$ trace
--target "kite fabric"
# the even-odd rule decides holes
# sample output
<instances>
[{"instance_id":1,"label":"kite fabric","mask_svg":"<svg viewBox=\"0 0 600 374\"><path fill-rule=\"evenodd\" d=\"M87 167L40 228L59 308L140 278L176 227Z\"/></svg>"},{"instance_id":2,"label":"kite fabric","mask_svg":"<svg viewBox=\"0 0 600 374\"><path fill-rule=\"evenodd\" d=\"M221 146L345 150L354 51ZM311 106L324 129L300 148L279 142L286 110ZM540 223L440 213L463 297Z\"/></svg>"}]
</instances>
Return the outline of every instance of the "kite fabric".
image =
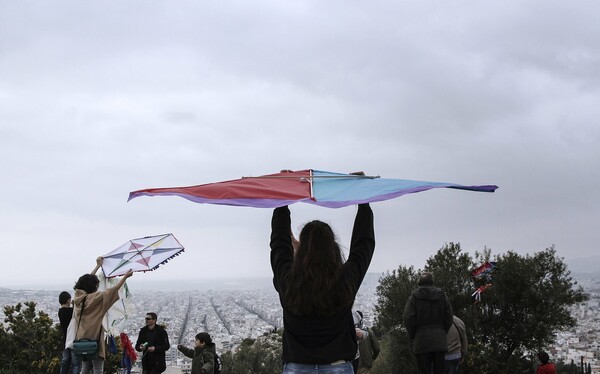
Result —
<instances>
[{"instance_id":1,"label":"kite fabric","mask_svg":"<svg viewBox=\"0 0 600 374\"><path fill-rule=\"evenodd\" d=\"M301 202L332 208L338 208L358 204L388 200L407 194L420 192L436 188L446 188L485 192L494 192L498 187L494 185L463 185L450 183L381 178L377 176L369 176L310 170L288 171L256 177L245 177L235 180L185 187L159 188L144 189L131 192L128 201L141 196L178 196L197 203L266 208L273 208Z\"/></svg>"},{"instance_id":2,"label":"kite fabric","mask_svg":"<svg viewBox=\"0 0 600 374\"><path fill-rule=\"evenodd\" d=\"M102 256L103 257L102 270L104 274L107 278L124 275L130 269L136 272L144 272L154 270L174 257L184 251L184 248L172 234L162 234L164 235L151 236L130 240L116 249Z\"/></svg>"},{"instance_id":3,"label":"kite fabric","mask_svg":"<svg viewBox=\"0 0 600 374\"><path fill-rule=\"evenodd\" d=\"M124 371L124 373L131 373L132 365L136 361L138 357L136 352L132 345L132 343L129 338L127 334L122 332L120 335L121 346L123 347L123 354L121 360L121 367Z\"/></svg>"},{"instance_id":4,"label":"kite fabric","mask_svg":"<svg viewBox=\"0 0 600 374\"><path fill-rule=\"evenodd\" d=\"M471 274L474 280L479 282L483 281L486 283L491 283L492 277L492 273L496 266L496 262L487 262L474 269Z\"/></svg>"},{"instance_id":5,"label":"kite fabric","mask_svg":"<svg viewBox=\"0 0 600 374\"><path fill-rule=\"evenodd\" d=\"M478 267L471 272L472 278L476 285L479 284L479 285L476 289L471 296L474 297L475 303L481 302L481 294L490 287L492 286L492 278L493 272L496 267L496 262L490 262L488 261Z\"/></svg>"},{"instance_id":6,"label":"kite fabric","mask_svg":"<svg viewBox=\"0 0 600 374\"><path fill-rule=\"evenodd\" d=\"M132 307L132 297L128 289L127 282L118 290L119 300L112 305L106 313L102 321L103 329L111 336L116 336L123 332L126 327L126 322ZM99 273L98 277L100 282L98 290L102 291L114 286L118 283L118 280L114 278L107 278L103 273Z\"/></svg>"}]
</instances>

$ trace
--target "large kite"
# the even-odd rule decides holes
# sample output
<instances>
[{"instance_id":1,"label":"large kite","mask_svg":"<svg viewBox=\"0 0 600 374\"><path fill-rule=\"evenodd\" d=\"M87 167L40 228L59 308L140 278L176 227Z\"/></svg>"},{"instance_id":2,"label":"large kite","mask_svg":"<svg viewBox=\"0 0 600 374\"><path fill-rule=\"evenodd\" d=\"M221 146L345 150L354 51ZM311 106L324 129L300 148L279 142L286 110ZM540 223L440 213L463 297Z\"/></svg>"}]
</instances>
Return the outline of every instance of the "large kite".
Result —
<instances>
[{"instance_id":1,"label":"large kite","mask_svg":"<svg viewBox=\"0 0 600 374\"><path fill-rule=\"evenodd\" d=\"M377 176L370 176L329 172L309 169L298 171L283 171L279 173L255 177L244 177L240 179L187 187L153 188L134 191L129 194L129 200L142 196L178 196L199 203L266 208L273 208L300 202L308 203L331 208L337 208L357 204L381 201L436 188L446 188L485 192L494 192L498 187L494 185L462 185L453 183L418 181L410 180L381 178Z\"/></svg>"},{"instance_id":2,"label":"large kite","mask_svg":"<svg viewBox=\"0 0 600 374\"><path fill-rule=\"evenodd\" d=\"M102 256L102 272L99 277L100 282L99 289L104 290L113 286L119 282L114 277L121 276L131 269L136 272L142 272L154 270L167 261L183 252L184 248L172 234L165 234L130 240L116 249ZM113 304L104 316L102 323L105 330L112 337L117 336L123 332L131 307L131 294L126 283L119 291L119 301Z\"/></svg>"},{"instance_id":3,"label":"large kite","mask_svg":"<svg viewBox=\"0 0 600 374\"><path fill-rule=\"evenodd\" d=\"M162 234L164 235L151 236L140 238L130 240L116 249L102 256L103 258L102 268L104 275L108 278L123 275L131 269L135 272L144 272L154 270L174 257L184 251L184 248L172 234Z\"/></svg>"}]
</instances>

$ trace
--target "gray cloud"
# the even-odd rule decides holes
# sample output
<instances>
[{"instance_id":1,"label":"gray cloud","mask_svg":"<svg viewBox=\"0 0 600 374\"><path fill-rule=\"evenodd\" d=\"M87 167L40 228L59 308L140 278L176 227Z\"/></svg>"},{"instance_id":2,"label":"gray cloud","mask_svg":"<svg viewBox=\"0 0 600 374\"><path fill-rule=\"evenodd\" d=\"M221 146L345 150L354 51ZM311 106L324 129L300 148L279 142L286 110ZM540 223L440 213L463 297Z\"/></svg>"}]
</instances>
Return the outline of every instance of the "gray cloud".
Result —
<instances>
[{"instance_id":1,"label":"gray cloud","mask_svg":"<svg viewBox=\"0 0 600 374\"><path fill-rule=\"evenodd\" d=\"M0 1L0 169L5 177L0 190L0 234L12 254L0 277L1 284L25 283L33 274L67 284L94 264L94 258L135 237L172 231L189 250L162 269L139 277L192 277L209 255L213 259L203 276L269 275L268 242L270 211L194 204L178 198L140 198L126 204L128 192L143 188L200 184L287 169L311 168L345 172L361 170L384 177L500 185L495 195L436 190L376 204L378 246L371 270L384 271L405 263L418 266L446 242L461 242L471 253L486 246L498 251L535 252L556 243L560 255L577 258L595 253L594 225L600 210L594 187L599 180L599 96L596 3L567 4L557 1L431 4L422 2L315 2L288 3L275 1L254 4L238 1L211 3L188 1L175 3L110 1L101 3ZM329 210L310 206L293 206L295 229L312 217L330 221L347 246L354 209Z\"/></svg>"}]
</instances>

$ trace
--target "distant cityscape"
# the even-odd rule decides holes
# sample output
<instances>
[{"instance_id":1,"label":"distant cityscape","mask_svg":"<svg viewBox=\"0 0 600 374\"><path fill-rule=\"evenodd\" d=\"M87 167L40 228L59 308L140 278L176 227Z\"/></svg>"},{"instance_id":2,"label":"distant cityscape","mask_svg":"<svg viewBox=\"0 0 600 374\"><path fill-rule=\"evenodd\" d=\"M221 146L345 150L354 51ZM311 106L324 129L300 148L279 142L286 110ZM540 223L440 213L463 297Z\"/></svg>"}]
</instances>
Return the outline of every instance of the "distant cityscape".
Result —
<instances>
[{"instance_id":1,"label":"distant cityscape","mask_svg":"<svg viewBox=\"0 0 600 374\"><path fill-rule=\"evenodd\" d=\"M204 331L209 332L216 345L217 352L221 354L240 345L244 339L257 337L283 327L282 310L278 296L272 285L271 280L247 280L236 287L237 282L225 282L212 284L210 289L204 282L203 290L185 291L158 291L130 289L132 296L126 300L125 305L128 317L121 329L127 334L134 345L139 331L144 325L145 313L154 312L158 314L158 323L165 326L169 335L171 347L167 353L167 365L182 369L174 372L189 373L191 361L177 350L177 344L193 347L195 334ZM15 290L0 288L0 305L14 305L20 302L31 301L37 302L36 309L46 312L58 324L58 295L61 290ZM370 273L365 277L355 301L355 309L363 312L365 321L368 326L372 325L374 316L373 311L376 300L376 288L382 274Z\"/></svg>"},{"instance_id":2,"label":"distant cityscape","mask_svg":"<svg viewBox=\"0 0 600 374\"><path fill-rule=\"evenodd\" d=\"M175 291L130 290L133 295L125 302L128 318L121 327L135 344L140 327L144 327L144 317L147 312L154 312L158 314L158 323L166 326L172 347L167 353L167 359L172 373L189 373L191 360L181 354L176 348L178 343L192 348L197 332L208 331L217 345L217 351L221 353L237 347L246 338L256 339L266 333L282 328L282 312L278 296L269 280L253 280L238 285L234 282L222 282L213 284L201 290ZM600 373L600 362L598 358L600 351L600 274L580 273L573 276L590 296L590 300L572 308L572 314L578 321L577 326L571 330L557 334L555 344L548 350L553 361L574 362L577 366L582 359L591 365L593 373ZM0 302L2 306L33 300L37 305L36 309L48 313L53 320L58 323L58 291L42 290L17 290L0 288ZM382 275L378 273L369 273L366 277L357 295L354 309L363 311L366 326L372 326L374 319L374 307L377 301L376 288Z\"/></svg>"},{"instance_id":3,"label":"distant cityscape","mask_svg":"<svg viewBox=\"0 0 600 374\"><path fill-rule=\"evenodd\" d=\"M592 373L600 373L600 362L598 359L600 352L600 273L577 273L572 275L577 281L580 286L588 293L590 297L588 301L577 305L572 308L571 313L577 320L577 325L571 330L558 333L554 344L549 351L552 360L567 363L574 362L575 365L579 365L582 359L586 363L591 365Z\"/></svg>"}]
</instances>

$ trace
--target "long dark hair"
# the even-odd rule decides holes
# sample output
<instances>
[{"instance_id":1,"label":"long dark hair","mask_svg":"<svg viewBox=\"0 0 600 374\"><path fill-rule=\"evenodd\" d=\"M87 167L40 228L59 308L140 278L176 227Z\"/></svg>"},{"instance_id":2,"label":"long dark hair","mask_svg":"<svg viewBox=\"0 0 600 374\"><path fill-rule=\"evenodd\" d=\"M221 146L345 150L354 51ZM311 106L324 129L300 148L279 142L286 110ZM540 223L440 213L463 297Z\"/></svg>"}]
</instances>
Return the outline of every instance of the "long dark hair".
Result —
<instances>
[{"instance_id":1,"label":"long dark hair","mask_svg":"<svg viewBox=\"0 0 600 374\"><path fill-rule=\"evenodd\" d=\"M315 220L308 223L302 229L300 236L300 244L295 254L291 270L286 276L286 291L284 295L285 304L293 313L303 316L330 316L343 309L351 308L355 292L352 286L343 276L343 267L344 261L340 247L330 226L322 221Z\"/></svg>"}]
</instances>

